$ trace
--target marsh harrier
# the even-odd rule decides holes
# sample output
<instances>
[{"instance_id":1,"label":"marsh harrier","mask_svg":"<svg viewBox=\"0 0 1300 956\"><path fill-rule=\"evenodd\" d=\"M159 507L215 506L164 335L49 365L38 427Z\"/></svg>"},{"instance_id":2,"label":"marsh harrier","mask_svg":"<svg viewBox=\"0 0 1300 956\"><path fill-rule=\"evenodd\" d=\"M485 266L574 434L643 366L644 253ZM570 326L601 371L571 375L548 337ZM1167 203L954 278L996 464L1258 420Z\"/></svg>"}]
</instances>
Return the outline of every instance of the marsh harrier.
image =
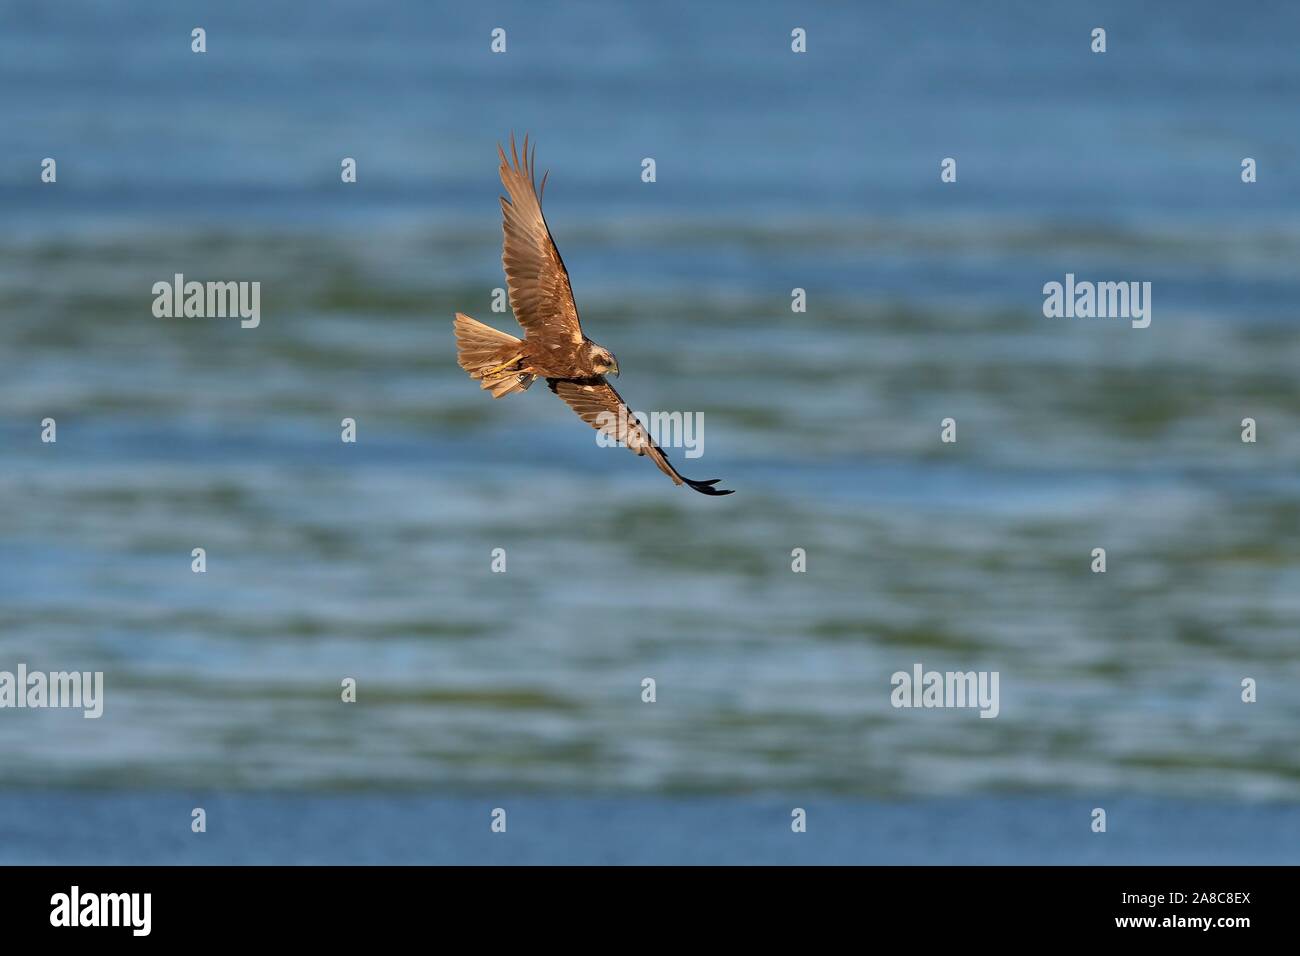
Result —
<instances>
[{"instance_id":1,"label":"marsh harrier","mask_svg":"<svg viewBox=\"0 0 1300 956\"><path fill-rule=\"evenodd\" d=\"M733 492L714 488L719 479L696 481L681 475L607 380L606 374L620 374L615 355L583 334L568 275L541 211L541 197L548 173L537 188L535 178L535 144L530 157L527 136L524 140L522 160L512 135L510 158L499 145L500 177L510 199L502 197L504 243L502 259L514 315L526 334L523 339L497 330L457 312L454 323L460 366L496 398L528 389L539 377L588 424L642 456L647 456L678 486L684 483L703 495L722 496Z\"/></svg>"}]
</instances>

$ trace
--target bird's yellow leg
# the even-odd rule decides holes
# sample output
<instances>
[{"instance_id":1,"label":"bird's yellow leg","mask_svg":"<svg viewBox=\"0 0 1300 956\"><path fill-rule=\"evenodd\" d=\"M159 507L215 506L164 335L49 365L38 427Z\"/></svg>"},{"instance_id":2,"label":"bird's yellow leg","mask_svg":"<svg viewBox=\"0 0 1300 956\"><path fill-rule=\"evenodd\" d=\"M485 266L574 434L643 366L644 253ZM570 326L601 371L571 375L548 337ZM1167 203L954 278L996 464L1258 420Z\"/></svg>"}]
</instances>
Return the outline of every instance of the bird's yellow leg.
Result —
<instances>
[{"instance_id":1,"label":"bird's yellow leg","mask_svg":"<svg viewBox=\"0 0 1300 956\"><path fill-rule=\"evenodd\" d=\"M485 377L496 374L505 370L516 363L522 357L522 353L514 356L508 360L492 368L481 370L480 374Z\"/></svg>"}]
</instances>

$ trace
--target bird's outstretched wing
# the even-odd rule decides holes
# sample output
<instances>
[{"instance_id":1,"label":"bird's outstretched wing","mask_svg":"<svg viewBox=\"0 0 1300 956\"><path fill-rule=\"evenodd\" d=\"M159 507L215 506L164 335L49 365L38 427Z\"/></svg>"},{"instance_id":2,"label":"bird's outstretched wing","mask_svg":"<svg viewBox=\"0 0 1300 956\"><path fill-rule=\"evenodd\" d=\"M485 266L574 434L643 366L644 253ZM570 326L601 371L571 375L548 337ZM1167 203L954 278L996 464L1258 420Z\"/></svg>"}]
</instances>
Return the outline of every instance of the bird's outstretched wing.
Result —
<instances>
[{"instance_id":1,"label":"bird's outstretched wing","mask_svg":"<svg viewBox=\"0 0 1300 956\"><path fill-rule=\"evenodd\" d=\"M702 494L717 496L732 494L732 490L718 490L713 487L720 479L697 481L685 477L678 472L661 449L604 377L597 377L589 379L547 379L549 388L575 411L581 419L599 431L627 446L640 456L649 456L659 469L679 485L684 483Z\"/></svg>"},{"instance_id":2,"label":"bird's outstretched wing","mask_svg":"<svg viewBox=\"0 0 1300 956\"><path fill-rule=\"evenodd\" d=\"M508 286L510 303L518 321L529 337L582 344L583 336L568 274L542 214L540 193L535 187L535 148L530 158L527 135L524 140L522 161L512 134L510 159L499 145L500 176L510 198L500 197L503 214L503 264ZM547 178L544 174L541 185L542 192Z\"/></svg>"}]
</instances>

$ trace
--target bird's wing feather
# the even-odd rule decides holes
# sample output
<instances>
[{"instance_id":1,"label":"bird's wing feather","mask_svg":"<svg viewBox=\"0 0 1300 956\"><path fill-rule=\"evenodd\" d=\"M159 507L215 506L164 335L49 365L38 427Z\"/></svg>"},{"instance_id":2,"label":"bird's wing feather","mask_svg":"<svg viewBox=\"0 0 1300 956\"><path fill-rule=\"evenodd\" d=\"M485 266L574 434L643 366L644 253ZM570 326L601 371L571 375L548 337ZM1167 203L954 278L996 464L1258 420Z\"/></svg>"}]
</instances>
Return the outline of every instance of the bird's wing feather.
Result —
<instances>
[{"instance_id":1,"label":"bird's wing feather","mask_svg":"<svg viewBox=\"0 0 1300 956\"><path fill-rule=\"evenodd\" d=\"M637 455L650 457L660 470L679 485L685 483L698 492L709 495L720 496L734 493L729 490L719 490L712 487L720 480L696 481L685 477L678 472L661 449L604 377L596 377L589 379L547 379L549 388L576 412L581 419L600 432L632 449Z\"/></svg>"},{"instance_id":2,"label":"bird's wing feather","mask_svg":"<svg viewBox=\"0 0 1300 956\"><path fill-rule=\"evenodd\" d=\"M511 157L499 146L501 180L510 196L500 198L503 214L503 264L508 286L510 303L517 320L529 336L581 344L584 339L568 275L542 213L540 195L534 186L535 150L530 158L526 136L521 159L511 135ZM543 191L546 179L544 175L541 187Z\"/></svg>"}]
</instances>

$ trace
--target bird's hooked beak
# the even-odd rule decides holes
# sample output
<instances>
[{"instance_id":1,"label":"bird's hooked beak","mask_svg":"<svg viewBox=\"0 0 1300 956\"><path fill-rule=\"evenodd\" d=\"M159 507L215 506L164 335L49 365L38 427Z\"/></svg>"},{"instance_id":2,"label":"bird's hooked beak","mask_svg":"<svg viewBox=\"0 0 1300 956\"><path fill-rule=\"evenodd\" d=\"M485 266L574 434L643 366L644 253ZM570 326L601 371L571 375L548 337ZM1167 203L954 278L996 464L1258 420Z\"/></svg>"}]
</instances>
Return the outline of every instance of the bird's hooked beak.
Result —
<instances>
[{"instance_id":1,"label":"bird's hooked beak","mask_svg":"<svg viewBox=\"0 0 1300 956\"><path fill-rule=\"evenodd\" d=\"M616 358L611 354L611 362L610 371L615 377L619 377L619 367Z\"/></svg>"}]
</instances>

